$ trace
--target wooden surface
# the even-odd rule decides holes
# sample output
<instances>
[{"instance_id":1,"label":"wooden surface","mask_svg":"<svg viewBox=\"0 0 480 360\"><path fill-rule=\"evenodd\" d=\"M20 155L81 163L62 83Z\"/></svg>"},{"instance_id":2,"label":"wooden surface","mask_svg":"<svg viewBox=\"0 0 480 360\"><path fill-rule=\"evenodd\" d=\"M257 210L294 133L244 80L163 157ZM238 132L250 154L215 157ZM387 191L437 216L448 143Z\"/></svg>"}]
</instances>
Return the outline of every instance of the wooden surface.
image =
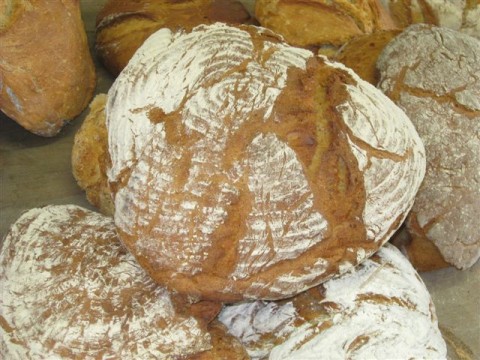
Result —
<instances>
[{"instance_id":1,"label":"wooden surface","mask_svg":"<svg viewBox=\"0 0 480 360\"><path fill-rule=\"evenodd\" d=\"M19 217L22 212L31 208L51 204L76 204L93 209L87 202L83 193L76 184L71 172L70 157L73 137L86 115L86 111L67 125L58 136L48 139L30 134L0 112L0 240L4 237L10 225ZM471 351L470 359L480 359L480 264L478 263L472 268L464 272L451 268L434 272L421 274L432 295L437 311L440 323L446 334L451 334ZM105 0L82 0L81 4L84 19L93 55L94 28L96 15ZM96 93L107 92L113 80L97 62L97 73L98 79ZM251 11L253 2L247 0L247 6ZM452 359L458 358L450 351Z\"/></svg>"}]
</instances>

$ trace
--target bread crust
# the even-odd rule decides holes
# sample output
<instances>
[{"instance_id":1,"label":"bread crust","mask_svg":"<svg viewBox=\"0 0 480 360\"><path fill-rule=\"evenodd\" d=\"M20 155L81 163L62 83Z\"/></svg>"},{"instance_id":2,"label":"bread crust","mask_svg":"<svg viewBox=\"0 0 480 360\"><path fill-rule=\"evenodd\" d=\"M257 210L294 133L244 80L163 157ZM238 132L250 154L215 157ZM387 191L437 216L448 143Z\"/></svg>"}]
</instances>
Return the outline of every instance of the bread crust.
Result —
<instances>
[{"instance_id":1,"label":"bread crust","mask_svg":"<svg viewBox=\"0 0 480 360\"><path fill-rule=\"evenodd\" d=\"M439 329L434 307L428 291L418 275L407 260L395 247L387 244L374 255L349 273L328 281L321 285L289 299L275 302L258 301L228 305L220 313L219 320L226 325L232 335L237 336L247 349L252 359L379 359L409 359L414 358L437 359L445 359L447 355L446 346Z\"/></svg>"},{"instance_id":2,"label":"bread crust","mask_svg":"<svg viewBox=\"0 0 480 360\"><path fill-rule=\"evenodd\" d=\"M0 27L0 59L0 109L9 117L26 129L38 135L49 137L57 134L65 123L75 117L88 105L95 87L95 69L89 50L81 16L79 2L74 0L53 0L12 1L6 0L6 5L11 10L2 21L4 26Z\"/></svg>"},{"instance_id":3,"label":"bread crust","mask_svg":"<svg viewBox=\"0 0 480 360\"><path fill-rule=\"evenodd\" d=\"M179 1L161 0L157 1L135 0L109 0L98 14L96 30L96 51L102 62L111 73L116 76L126 65L135 52L150 35L161 28L176 30L182 29L189 30L198 25L222 22L234 24L253 23L254 21L241 2L234 0L187 0Z\"/></svg>"},{"instance_id":4,"label":"bread crust","mask_svg":"<svg viewBox=\"0 0 480 360\"><path fill-rule=\"evenodd\" d=\"M222 324L212 320L220 308L220 304L203 304L201 316L194 316L192 310L197 304L191 305L187 299L172 295L163 288L156 285L123 247L117 237L112 219L74 205L63 205L32 209L21 216L12 226L5 240L0 256L0 282L2 293L0 300L0 356L5 359L45 359L49 358L76 359L108 358L135 359L185 359L194 360L218 358L241 360L246 359L244 347L226 331Z\"/></svg>"},{"instance_id":5,"label":"bread crust","mask_svg":"<svg viewBox=\"0 0 480 360\"><path fill-rule=\"evenodd\" d=\"M417 245L432 241L434 245L428 252L435 258L437 248L447 262L463 270L471 266L480 258L480 236L478 230L478 214L480 210L480 191L478 185L478 174L480 167L480 140L478 136L480 129L480 103L478 99L480 92L480 80L476 74L480 73L480 44L477 39L450 29L421 24L409 27L386 46L377 63L381 76L379 88L405 111L416 127L425 145L427 156L427 172L423 183L418 193L407 224L414 241L408 250L416 267L426 270L438 263L423 264L423 259L428 258L428 254L412 255L418 251L424 251L426 247Z\"/></svg>"},{"instance_id":6,"label":"bread crust","mask_svg":"<svg viewBox=\"0 0 480 360\"><path fill-rule=\"evenodd\" d=\"M249 26L237 27L217 24L197 27L189 33L160 30L147 40L109 91L106 109L109 151L112 165L108 172L110 188L114 197L116 225L123 242L156 281L180 292L194 294L207 299L231 301L247 298L283 298L302 291L358 263L378 249L404 220L423 176L424 164L423 147L406 115L375 89L340 64L329 63L306 50L289 46L268 30Z\"/></svg>"},{"instance_id":7,"label":"bread crust","mask_svg":"<svg viewBox=\"0 0 480 360\"><path fill-rule=\"evenodd\" d=\"M392 29L396 27L381 4L375 0L362 0L350 1L336 0L332 1L316 0L299 1L293 0L256 0L255 14L261 25L271 29L284 37L288 43L297 46L316 48L332 47L338 48L345 43L355 37L381 30Z\"/></svg>"},{"instance_id":8,"label":"bread crust","mask_svg":"<svg viewBox=\"0 0 480 360\"><path fill-rule=\"evenodd\" d=\"M107 174L107 170L110 166L110 160L108 152L108 146L107 131L105 121L105 104L107 100L107 94L99 94L94 98L89 107L89 112L81 126L75 135L72 150L72 171L78 185L86 192L87 200L104 214L111 216L114 212L114 207L110 191L108 187Z\"/></svg>"}]
</instances>

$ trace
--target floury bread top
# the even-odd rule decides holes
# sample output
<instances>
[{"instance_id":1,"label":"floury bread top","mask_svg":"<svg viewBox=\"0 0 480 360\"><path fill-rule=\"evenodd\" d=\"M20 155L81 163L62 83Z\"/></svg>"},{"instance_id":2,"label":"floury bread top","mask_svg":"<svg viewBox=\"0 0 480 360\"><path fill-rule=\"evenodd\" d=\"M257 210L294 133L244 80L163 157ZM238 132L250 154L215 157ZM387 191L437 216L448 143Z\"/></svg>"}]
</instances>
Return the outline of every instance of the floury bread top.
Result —
<instances>
[{"instance_id":1,"label":"floury bread top","mask_svg":"<svg viewBox=\"0 0 480 360\"><path fill-rule=\"evenodd\" d=\"M109 152L112 164L108 174L115 205L115 221L121 240L156 281L180 292L217 300L237 300L243 298L279 299L296 294L354 266L377 250L404 220L424 175L425 161L423 145L406 115L381 93L345 68L307 51L289 46L270 31L252 26L231 27L223 24L196 27L192 32L161 30L152 35L137 52L109 91L106 112Z\"/></svg>"},{"instance_id":2,"label":"floury bread top","mask_svg":"<svg viewBox=\"0 0 480 360\"><path fill-rule=\"evenodd\" d=\"M290 299L277 302L255 301L226 306L219 316L231 333L242 341L252 359L280 359L284 360L325 359L379 359L446 359L446 345L439 330L434 307L427 289L409 262L397 249L390 245L386 245L373 256L351 271Z\"/></svg>"}]
</instances>

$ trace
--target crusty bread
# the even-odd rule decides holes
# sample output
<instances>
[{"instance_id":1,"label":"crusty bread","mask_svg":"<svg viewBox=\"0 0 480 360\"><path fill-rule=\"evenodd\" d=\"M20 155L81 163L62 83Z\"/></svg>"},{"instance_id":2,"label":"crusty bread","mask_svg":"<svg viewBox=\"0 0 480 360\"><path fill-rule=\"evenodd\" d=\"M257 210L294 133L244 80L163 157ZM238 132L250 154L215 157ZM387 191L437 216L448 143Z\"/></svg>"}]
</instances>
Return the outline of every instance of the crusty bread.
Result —
<instances>
[{"instance_id":1,"label":"crusty bread","mask_svg":"<svg viewBox=\"0 0 480 360\"><path fill-rule=\"evenodd\" d=\"M478 216L480 209L479 173L480 169L480 77L480 43L477 39L450 29L419 24L410 26L386 46L377 63L381 76L379 88L405 111L416 127L425 145L427 157L427 172L407 224L413 239L412 245L407 248L416 267L428 271L428 265L420 263L428 254L414 254L425 250L425 241L432 241L435 246L428 251L434 255L436 246L446 261L463 270L474 264L480 256L480 234L478 230Z\"/></svg>"},{"instance_id":2,"label":"crusty bread","mask_svg":"<svg viewBox=\"0 0 480 360\"><path fill-rule=\"evenodd\" d=\"M73 0L31 0L3 0L0 5L0 30L0 109L9 117L31 132L43 136L52 136L58 133L66 122L74 118L88 105L95 87L95 70L88 46L85 31L81 17L79 1Z\"/></svg>"},{"instance_id":3,"label":"crusty bread","mask_svg":"<svg viewBox=\"0 0 480 360\"><path fill-rule=\"evenodd\" d=\"M284 298L295 294L355 265L377 250L404 220L423 177L425 164L423 145L406 115L379 91L341 64L331 63L307 50L289 46L268 30L251 26L234 27L216 23L210 26L200 26L189 32L162 29L151 36L136 53L109 91L106 110L109 152L112 166L108 171L109 184L114 197L115 220L121 240L156 281L178 291L214 300L236 300L244 298Z\"/></svg>"},{"instance_id":4,"label":"crusty bread","mask_svg":"<svg viewBox=\"0 0 480 360\"><path fill-rule=\"evenodd\" d=\"M333 49L337 49L343 44L355 37L381 30L392 29L396 27L379 1L375 0L356 0L352 1L336 0L331 1L323 0L308 0L304 1L288 0L256 0L255 15L262 26L269 28L283 36L288 43L296 46L320 48L321 51ZM329 51L324 55L330 55Z\"/></svg>"},{"instance_id":5,"label":"crusty bread","mask_svg":"<svg viewBox=\"0 0 480 360\"><path fill-rule=\"evenodd\" d=\"M290 299L277 302L257 301L226 306L219 317L233 335L239 338L244 344L252 359L290 360L297 359L367 359L371 360L398 359L446 359L446 345L439 330L434 306L425 286L406 258L394 246L386 245L372 257L350 272Z\"/></svg>"},{"instance_id":6,"label":"crusty bread","mask_svg":"<svg viewBox=\"0 0 480 360\"><path fill-rule=\"evenodd\" d=\"M352 69L364 80L376 86L379 79L379 74L376 68L376 63L379 55L385 46L397 35L402 31L399 30L385 30L359 36L354 38L341 47L339 51L333 56L333 59L342 63L346 66Z\"/></svg>"},{"instance_id":7,"label":"crusty bread","mask_svg":"<svg viewBox=\"0 0 480 360\"><path fill-rule=\"evenodd\" d=\"M168 292L154 283L121 245L117 237L112 219L73 205L62 205L33 209L23 214L12 227L4 242L0 257L0 286L2 293L0 300L0 358L5 359L144 359L245 359L245 351L238 341L228 335L220 325L213 323L209 326L186 312L185 308L178 312Z\"/></svg>"},{"instance_id":8,"label":"crusty bread","mask_svg":"<svg viewBox=\"0 0 480 360\"><path fill-rule=\"evenodd\" d=\"M152 1L142 0L109 0L97 16L96 51L104 65L113 75L117 75L126 65L134 53L147 38L158 29L167 28L174 30L184 29L189 30L198 25L219 22L223 22L235 24L250 23L254 21L241 2L234 0L185 0L181 1L161 0Z\"/></svg>"},{"instance_id":9,"label":"crusty bread","mask_svg":"<svg viewBox=\"0 0 480 360\"><path fill-rule=\"evenodd\" d=\"M450 0L381 0L385 7L388 9L391 16L399 27L403 28L416 23L425 23L435 25L441 27L446 27L463 32L475 37L480 38L480 0L458 0L454 1Z\"/></svg>"},{"instance_id":10,"label":"crusty bread","mask_svg":"<svg viewBox=\"0 0 480 360\"><path fill-rule=\"evenodd\" d=\"M113 215L114 209L106 175L110 161L108 153L107 138L107 133L104 110L107 97L106 94L98 94L90 104L89 112L80 128L75 135L72 150L72 168L73 174L78 184L86 193L88 201L106 215Z\"/></svg>"}]
</instances>

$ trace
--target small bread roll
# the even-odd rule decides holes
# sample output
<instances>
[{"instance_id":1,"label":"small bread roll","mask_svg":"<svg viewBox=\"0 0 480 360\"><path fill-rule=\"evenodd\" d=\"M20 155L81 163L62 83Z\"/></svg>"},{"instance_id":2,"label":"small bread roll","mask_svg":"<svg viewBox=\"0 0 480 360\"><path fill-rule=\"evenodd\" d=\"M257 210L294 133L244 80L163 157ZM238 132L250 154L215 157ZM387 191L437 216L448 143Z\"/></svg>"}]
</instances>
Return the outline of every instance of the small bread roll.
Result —
<instances>
[{"instance_id":1,"label":"small bread roll","mask_svg":"<svg viewBox=\"0 0 480 360\"><path fill-rule=\"evenodd\" d=\"M402 223L412 204L425 170L423 145L406 115L379 91L342 65L316 56L312 52L288 45L272 32L259 27L216 24L194 28L191 32L162 29L150 37L136 53L109 91L106 112L111 167L108 171L109 187L113 193L116 225L122 241L155 280L171 289L207 299L231 301L246 298L278 299L294 295L356 265L377 250Z\"/></svg>"},{"instance_id":2,"label":"small bread roll","mask_svg":"<svg viewBox=\"0 0 480 360\"><path fill-rule=\"evenodd\" d=\"M399 27L403 28L416 23L425 23L435 25L441 27L446 27L463 32L475 37L480 38L480 0L381 0L385 7L388 9L391 16Z\"/></svg>"},{"instance_id":3,"label":"small bread roll","mask_svg":"<svg viewBox=\"0 0 480 360\"><path fill-rule=\"evenodd\" d=\"M231 336L227 335L222 325L213 323L209 332L206 324L186 312L177 310L169 293L154 283L119 242L112 219L73 205L62 205L33 209L25 213L11 228L5 240L0 256L0 286L2 293L0 300L0 358L5 359L157 359L212 359L211 354L219 354L219 358L244 360L247 356L242 346Z\"/></svg>"},{"instance_id":4,"label":"small bread roll","mask_svg":"<svg viewBox=\"0 0 480 360\"><path fill-rule=\"evenodd\" d=\"M288 43L296 46L318 48L326 55L334 54L332 49L336 49L355 37L381 30L394 29L395 25L379 1L375 0L357 0L353 1L335 0L331 1L323 0L308 0L304 1L286 0L256 0L255 14L261 25L282 35Z\"/></svg>"},{"instance_id":5,"label":"small bread roll","mask_svg":"<svg viewBox=\"0 0 480 360\"><path fill-rule=\"evenodd\" d=\"M370 360L399 359L446 359L447 353L446 345L439 330L435 309L428 291L418 275L404 256L394 246L386 245L373 256L352 271L290 299L277 302L257 301L226 306L219 316L220 321L226 325L230 333L242 341L252 359L290 360L297 359L366 359Z\"/></svg>"},{"instance_id":6,"label":"small bread roll","mask_svg":"<svg viewBox=\"0 0 480 360\"><path fill-rule=\"evenodd\" d=\"M57 134L66 122L77 116L88 104L93 94L95 86L95 69L88 47L85 30L81 17L79 0L34 0L30 1L20 0L5 0L0 3L0 110L27 130L38 135L49 137Z\"/></svg>"},{"instance_id":7,"label":"small bread roll","mask_svg":"<svg viewBox=\"0 0 480 360\"><path fill-rule=\"evenodd\" d=\"M110 165L110 160L108 152L107 139L107 131L105 121L105 105L107 98L107 94L98 94L91 103L89 108L89 112L80 128L75 135L72 150L72 169L74 177L81 188L86 192L87 200L105 215L113 215L114 209L111 193L108 187L107 175L107 170Z\"/></svg>"},{"instance_id":8,"label":"small bread roll","mask_svg":"<svg viewBox=\"0 0 480 360\"><path fill-rule=\"evenodd\" d=\"M115 76L124 68L134 53L147 38L158 29L167 28L174 30L184 29L189 30L200 24L211 24L217 22L222 22L234 24L250 23L254 22L249 13L239 1L235 0L185 0L181 1L161 0L152 1L144 0L109 0L97 16L96 39L96 51L106 68Z\"/></svg>"},{"instance_id":9,"label":"small bread roll","mask_svg":"<svg viewBox=\"0 0 480 360\"><path fill-rule=\"evenodd\" d=\"M478 215L480 211L480 136L480 43L477 39L451 29L419 24L410 27L388 44L380 56L377 65L381 75L379 88L404 110L414 124L425 145L427 158L427 171L407 224L414 242L408 250L416 267L426 270L429 268L420 262L427 254L414 255L413 252L424 251L427 247L421 244L427 241L433 242L447 262L463 270L473 265L480 256L480 234L478 230Z\"/></svg>"}]
</instances>

